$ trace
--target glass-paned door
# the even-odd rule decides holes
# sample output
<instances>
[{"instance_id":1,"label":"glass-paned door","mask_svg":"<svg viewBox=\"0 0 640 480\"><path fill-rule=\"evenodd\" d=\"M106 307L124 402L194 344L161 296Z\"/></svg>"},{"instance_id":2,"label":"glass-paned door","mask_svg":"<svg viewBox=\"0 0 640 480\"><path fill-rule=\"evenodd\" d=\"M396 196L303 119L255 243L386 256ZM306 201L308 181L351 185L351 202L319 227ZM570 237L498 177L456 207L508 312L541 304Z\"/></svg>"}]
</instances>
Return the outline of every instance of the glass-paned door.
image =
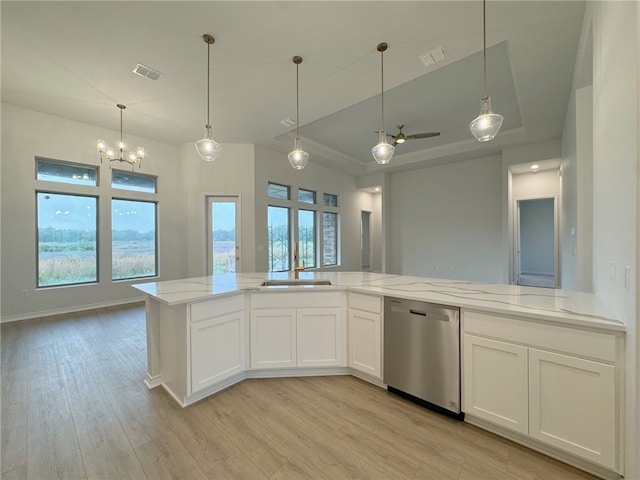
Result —
<instances>
[{"instance_id":1,"label":"glass-paned door","mask_svg":"<svg viewBox=\"0 0 640 480\"><path fill-rule=\"evenodd\" d=\"M228 273L236 273L240 271L240 219L239 196L207 196L207 247L208 275Z\"/></svg>"}]
</instances>

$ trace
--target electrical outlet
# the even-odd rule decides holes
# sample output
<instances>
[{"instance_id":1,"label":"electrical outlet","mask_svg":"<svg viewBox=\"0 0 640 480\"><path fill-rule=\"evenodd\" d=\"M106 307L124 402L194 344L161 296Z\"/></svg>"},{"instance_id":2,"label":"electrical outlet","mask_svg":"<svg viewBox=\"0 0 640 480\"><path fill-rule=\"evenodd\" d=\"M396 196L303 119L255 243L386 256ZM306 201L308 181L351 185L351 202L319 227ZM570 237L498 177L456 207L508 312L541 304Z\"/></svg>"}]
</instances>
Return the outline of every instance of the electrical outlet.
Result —
<instances>
[{"instance_id":1,"label":"electrical outlet","mask_svg":"<svg viewBox=\"0 0 640 480\"><path fill-rule=\"evenodd\" d=\"M22 289L21 294L22 297L28 297L28 289Z\"/></svg>"},{"instance_id":2,"label":"electrical outlet","mask_svg":"<svg viewBox=\"0 0 640 480\"><path fill-rule=\"evenodd\" d=\"M630 265L629 267L628 265L624 267L624 287L626 290L630 290L630 278L631 274L630 269Z\"/></svg>"},{"instance_id":3,"label":"electrical outlet","mask_svg":"<svg viewBox=\"0 0 640 480\"><path fill-rule=\"evenodd\" d=\"M610 264L610 273L611 281L615 281L616 279L616 264L613 260Z\"/></svg>"}]
</instances>

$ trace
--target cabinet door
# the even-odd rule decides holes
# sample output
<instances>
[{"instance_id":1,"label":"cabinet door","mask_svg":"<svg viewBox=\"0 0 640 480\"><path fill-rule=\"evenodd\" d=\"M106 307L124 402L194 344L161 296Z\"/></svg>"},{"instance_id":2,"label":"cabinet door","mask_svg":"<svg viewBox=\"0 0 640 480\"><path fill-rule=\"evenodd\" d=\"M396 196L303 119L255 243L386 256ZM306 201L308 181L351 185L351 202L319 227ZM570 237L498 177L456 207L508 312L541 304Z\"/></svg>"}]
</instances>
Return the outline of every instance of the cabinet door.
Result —
<instances>
[{"instance_id":1,"label":"cabinet door","mask_svg":"<svg viewBox=\"0 0 640 480\"><path fill-rule=\"evenodd\" d=\"M297 366L339 366L343 364L343 325L341 308L318 308L316 309L299 309L297 317Z\"/></svg>"},{"instance_id":2,"label":"cabinet door","mask_svg":"<svg viewBox=\"0 0 640 480\"><path fill-rule=\"evenodd\" d=\"M262 368L296 367L296 309L260 309L252 311L250 325L250 358L251 368L257 369Z\"/></svg>"},{"instance_id":3,"label":"cabinet door","mask_svg":"<svg viewBox=\"0 0 640 480\"><path fill-rule=\"evenodd\" d=\"M489 421L501 426L524 434L528 433L528 368L526 347L465 334L463 344L464 380L464 412Z\"/></svg>"},{"instance_id":4,"label":"cabinet door","mask_svg":"<svg viewBox=\"0 0 640 480\"><path fill-rule=\"evenodd\" d=\"M191 356L191 384L190 393L194 393L201 389L209 386L245 370L245 353L244 312L236 312L230 314L193 324L190 328Z\"/></svg>"},{"instance_id":5,"label":"cabinet door","mask_svg":"<svg viewBox=\"0 0 640 480\"><path fill-rule=\"evenodd\" d=\"M373 313L350 309L348 320L348 366L354 369L381 379L381 315Z\"/></svg>"},{"instance_id":6,"label":"cabinet door","mask_svg":"<svg viewBox=\"0 0 640 480\"><path fill-rule=\"evenodd\" d=\"M615 469L616 424L615 401L615 366L530 348L529 357L530 391L530 433L533 437L609 468Z\"/></svg>"}]
</instances>

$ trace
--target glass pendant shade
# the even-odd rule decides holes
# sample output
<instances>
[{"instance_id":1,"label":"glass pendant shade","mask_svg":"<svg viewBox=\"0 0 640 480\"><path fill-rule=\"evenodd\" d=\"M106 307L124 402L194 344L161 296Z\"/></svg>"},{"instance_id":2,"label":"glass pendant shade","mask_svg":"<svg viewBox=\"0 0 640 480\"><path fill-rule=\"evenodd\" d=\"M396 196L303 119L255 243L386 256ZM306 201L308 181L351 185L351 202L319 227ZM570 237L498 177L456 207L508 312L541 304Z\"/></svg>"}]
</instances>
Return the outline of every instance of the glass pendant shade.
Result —
<instances>
[{"instance_id":1,"label":"glass pendant shade","mask_svg":"<svg viewBox=\"0 0 640 480\"><path fill-rule=\"evenodd\" d=\"M492 112L491 107L491 97L484 97L481 102L481 110L480 115L470 122L470 130L477 140L482 142L491 140L498 134L503 122L503 116Z\"/></svg>"},{"instance_id":2,"label":"glass pendant shade","mask_svg":"<svg viewBox=\"0 0 640 480\"><path fill-rule=\"evenodd\" d=\"M379 135L379 143L372 148L372 154L377 163L383 165L388 164L392 157L394 153L395 147L387 142L386 138L386 134L385 130L380 130Z\"/></svg>"},{"instance_id":3,"label":"glass pendant shade","mask_svg":"<svg viewBox=\"0 0 640 480\"><path fill-rule=\"evenodd\" d=\"M221 146L211 138L211 126L207 125L205 128L205 135L203 139L196 141L195 145L198 155L205 161L209 162L213 162L219 155L221 150Z\"/></svg>"},{"instance_id":4,"label":"glass pendant shade","mask_svg":"<svg viewBox=\"0 0 640 480\"><path fill-rule=\"evenodd\" d=\"M291 165L294 169L301 170L305 168L308 162L309 158L309 154L303 150L302 150L299 137L296 137L295 141L294 150L288 154L288 158Z\"/></svg>"}]
</instances>

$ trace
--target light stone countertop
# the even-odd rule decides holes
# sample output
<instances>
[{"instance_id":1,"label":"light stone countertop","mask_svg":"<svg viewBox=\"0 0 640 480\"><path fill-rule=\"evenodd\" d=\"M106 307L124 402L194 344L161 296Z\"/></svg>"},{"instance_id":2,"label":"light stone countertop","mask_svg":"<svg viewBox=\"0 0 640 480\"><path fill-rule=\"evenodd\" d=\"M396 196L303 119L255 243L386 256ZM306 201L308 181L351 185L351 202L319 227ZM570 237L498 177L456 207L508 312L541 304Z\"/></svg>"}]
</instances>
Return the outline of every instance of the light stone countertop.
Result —
<instances>
[{"instance_id":1,"label":"light stone countertop","mask_svg":"<svg viewBox=\"0 0 640 480\"><path fill-rule=\"evenodd\" d=\"M626 331L626 326L614 317L607 307L593 294L563 290L431 278L362 272L338 272L334 273L305 271L300 273L300 279L330 280L331 286L261 286L266 279L293 279L293 272L275 273L248 273L230 274L137 284L132 286L148 296L169 306L202 301L249 291L277 292L290 291L344 290L368 294L397 297L461 307L489 313L512 314L528 318L615 331Z\"/></svg>"}]
</instances>

